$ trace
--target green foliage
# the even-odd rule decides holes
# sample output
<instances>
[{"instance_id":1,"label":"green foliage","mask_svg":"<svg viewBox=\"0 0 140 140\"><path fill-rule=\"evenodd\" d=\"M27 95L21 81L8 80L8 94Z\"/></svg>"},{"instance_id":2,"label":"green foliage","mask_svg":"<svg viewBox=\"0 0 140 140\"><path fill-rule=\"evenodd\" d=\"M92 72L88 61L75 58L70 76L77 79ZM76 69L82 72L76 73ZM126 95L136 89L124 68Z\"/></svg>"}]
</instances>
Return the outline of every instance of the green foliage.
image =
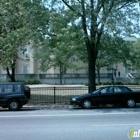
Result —
<instances>
[{"instance_id":1,"label":"green foliage","mask_svg":"<svg viewBox=\"0 0 140 140\"><path fill-rule=\"evenodd\" d=\"M110 66L111 69L113 65L119 63L124 63L122 64L126 65L126 62L128 58L130 58L129 52L130 54L130 49L127 42L120 37L118 36L112 37L112 36L107 34L103 34L101 39L98 51L98 55L96 61L96 68L98 75L98 79L100 82L100 69L102 68L106 68L107 70Z\"/></svg>"},{"instance_id":2,"label":"green foliage","mask_svg":"<svg viewBox=\"0 0 140 140\"><path fill-rule=\"evenodd\" d=\"M129 56L126 62L127 67L133 69L134 69L138 71L138 76L140 72L140 60L139 62L140 58L140 39L136 39L138 40L134 43L133 44L129 44L129 49L132 51L129 52L130 56L130 58Z\"/></svg>"},{"instance_id":3,"label":"green foliage","mask_svg":"<svg viewBox=\"0 0 140 140\"><path fill-rule=\"evenodd\" d=\"M115 80L114 85L140 85L140 83L138 82L126 82L116 81ZM99 86L104 85L102 86L107 85L111 85L111 82L98 82L97 81L96 86ZM89 86L89 84L87 83L84 85Z\"/></svg>"},{"instance_id":4,"label":"green foliage","mask_svg":"<svg viewBox=\"0 0 140 140\"><path fill-rule=\"evenodd\" d=\"M128 54L129 56L130 48L128 47L128 43L120 37L118 36L113 37L109 35L103 35L101 39L101 40L98 51L98 56L96 62L96 66L100 68L103 67L107 67L112 66L112 65L117 63L124 62L126 61Z\"/></svg>"},{"instance_id":5,"label":"green foliage","mask_svg":"<svg viewBox=\"0 0 140 140\"><path fill-rule=\"evenodd\" d=\"M101 49L100 51L101 40L103 35L107 35L112 37L110 38L129 36L134 33L138 33L139 29L138 22L138 18L139 14L138 10L137 1L135 0L130 1L124 0L120 0L114 1L112 0L106 1L96 0L88 1L81 0L83 1L75 0L51 0L53 9L56 9L57 13L60 13L64 16L68 16L66 17L70 20L66 20L68 25L74 26L72 25L74 25L82 30L81 34L82 34L81 40L85 43L84 44L79 50L83 50L87 52L86 53L85 57L80 57L83 58L88 58L88 62L89 66L87 68L89 72L89 81L90 86L95 87L95 66L97 65L96 61L98 61L99 56ZM117 50L123 59L126 59L126 55L122 55L123 53L118 51L120 48L117 49L116 45L112 45L114 46L109 46L112 52L114 51L115 57L116 55L114 50ZM61 8L63 8L66 10L61 12ZM105 62L101 61L100 64L103 63ZM114 59L111 59L112 63ZM63 23L64 21L59 20ZM69 12L64 12L67 10ZM107 48L106 46L106 50L108 50ZM102 60L104 60L103 56Z\"/></svg>"},{"instance_id":6,"label":"green foliage","mask_svg":"<svg viewBox=\"0 0 140 140\"><path fill-rule=\"evenodd\" d=\"M41 81L39 79L35 78L29 78L23 79L25 78L21 79L23 78L19 79L16 79L16 82L22 82L27 85L40 84L41 84ZM1 82L11 82L11 80L9 79L5 80L0 81Z\"/></svg>"},{"instance_id":7,"label":"green foliage","mask_svg":"<svg viewBox=\"0 0 140 140\"><path fill-rule=\"evenodd\" d=\"M26 55L25 57L24 53L26 50L26 45L30 44L30 45L34 46L35 41L35 39L37 43L39 37L43 35L39 31L42 30L46 27L47 23L46 18L47 20L47 14L48 16L47 10L44 5L43 5L41 0L32 0L34 1L25 0L21 1L17 0L4 0L0 2L0 53L1 57L0 59L0 63L3 67L4 68L12 68L12 73L11 75L14 76L14 71L16 67L16 60L19 59L23 60L23 59L27 58L26 61L29 57ZM10 75L11 74L9 72L8 75Z\"/></svg>"},{"instance_id":8,"label":"green foliage","mask_svg":"<svg viewBox=\"0 0 140 140\"><path fill-rule=\"evenodd\" d=\"M66 10L62 8L60 11L64 13L56 13L58 12L54 9L53 9L51 14L50 15L50 27L46 38L41 42L40 46L36 55L36 59L39 60L40 64L40 69L44 72L45 72L52 67L57 69L60 70L60 74L62 74L66 72L68 68L76 69L80 68L79 67L76 62L79 60L77 51L79 46L81 46L82 42L80 42L81 37L79 37L81 34L81 30L73 24L69 24L67 23L71 20L67 17L69 10Z\"/></svg>"},{"instance_id":9,"label":"green foliage","mask_svg":"<svg viewBox=\"0 0 140 140\"><path fill-rule=\"evenodd\" d=\"M15 80L18 82L22 82L26 84L27 85L40 84L41 84L41 81L39 79L35 79L35 78L30 79L26 78L28 79L19 79Z\"/></svg>"},{"instance_id":10,"label":"green foliage","mask_svg":"<svg viewBox=\"0 0 140 140\"><path fill-rule=\"evenodd\" d=\"M127 85L140 85L140 83L136 82L127 82L123 84Z\"/></svg>"},{"instance_id":11,"label":"green foliage","mask_svg":"<svg viewBox=\"0 0 140 140\"><path fill-rule=\"evenodd\" d=\"M97 81L96 86L100 85L104 85L103 84L102 82L98 82Z\"/></svg>"}]
</instances>

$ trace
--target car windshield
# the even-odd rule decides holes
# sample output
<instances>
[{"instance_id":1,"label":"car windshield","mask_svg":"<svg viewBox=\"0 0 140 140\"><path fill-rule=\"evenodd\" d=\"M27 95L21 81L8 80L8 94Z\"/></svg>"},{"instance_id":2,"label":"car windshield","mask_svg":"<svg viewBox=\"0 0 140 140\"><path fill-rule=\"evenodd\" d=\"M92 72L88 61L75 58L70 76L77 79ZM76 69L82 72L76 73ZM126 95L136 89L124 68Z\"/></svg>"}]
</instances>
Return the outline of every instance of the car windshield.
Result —
<instances>
[{"instance_id":1,"label":"car windshield","mask_svg":"<svg viewBox=\"0 0 140 140\"><path fill-rule=\"evenodd\" d=\"M90 94L95 94L99 93L100 89L98 89L94 91Z\"/></svg>"}]
</instances>

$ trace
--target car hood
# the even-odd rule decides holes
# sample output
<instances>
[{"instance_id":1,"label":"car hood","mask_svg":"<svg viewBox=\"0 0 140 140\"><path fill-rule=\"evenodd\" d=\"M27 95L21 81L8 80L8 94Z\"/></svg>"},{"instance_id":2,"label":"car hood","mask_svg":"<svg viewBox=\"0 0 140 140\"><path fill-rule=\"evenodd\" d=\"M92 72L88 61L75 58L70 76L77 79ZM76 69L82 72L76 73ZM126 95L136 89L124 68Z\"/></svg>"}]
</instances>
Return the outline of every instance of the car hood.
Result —
<instances>
[{"instance_id":1,"label":"car hood","mask_svg":"<svg viewBox=\"0 0 140 140\"><path fill-rule=\"evenodd\" d=\"M78 99L79 99L87 97L90 97L94 94L88 93L87 94L83 94L75 97L77 98Z\"/></svg>"}]
</instances>

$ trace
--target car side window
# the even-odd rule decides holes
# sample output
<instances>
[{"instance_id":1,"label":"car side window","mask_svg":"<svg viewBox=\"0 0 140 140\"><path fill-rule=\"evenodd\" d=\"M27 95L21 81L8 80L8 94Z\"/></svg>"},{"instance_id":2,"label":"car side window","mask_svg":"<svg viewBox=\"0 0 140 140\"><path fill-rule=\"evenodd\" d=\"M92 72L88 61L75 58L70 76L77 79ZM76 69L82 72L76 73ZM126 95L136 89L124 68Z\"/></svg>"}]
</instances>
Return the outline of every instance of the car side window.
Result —
<instances>
[{"instance_id":1,"label":"car side window","mask_svg":"<svg viewBox=\"0 0 140 140\"><path fill-rule=\"evenodd\" d=\"M114 92L122 92L121 88L119 87L114 87Z\"/></svg>"},{"instance_id":2,"label":"car side window","mask_svg":"<svg viewBox=\"0 0 140 140\"><path fill-rule=\"evenodd\" d=\"M21 85L15 85L15 92L21 92Z\"/></svg>"},{"instance_id":3,"label":"car side window","mask_svg":"<svg viewBox=\"0 0 140 140\"><path fill-rule=\"evenodd\" d=\"M0 93L4 93L5 92L6 93L13 92L13 85L0 85Z\"/></svg>"},{"instance_id":4,"label":"car side window","mask_svg":"<svg viewBox=\"0 0 140 140\"><path fill-rule=\"evenodd\" d=\"M109 87L105 88L101 90L101 94L109 93L113 93L113 88L112 87Z\"/></svg>"},{"instance_id":5,"label":"car side window","mask_svg":"<svg viewBox=\"0 0 140 140\"><path fill-rule=\"evenodd\" d=\"M125 87L121 87L121 91L124 92L130 92L130 90Z\"/></svg>"},{"instance_id":6,"label":"car side window","mask_svg":"<svg viewBox=\"0 0 140 140\"><path fill-rule=\"evenodd\" d=\"M101 90L101 94L103 94L107 92L107 88L105 88Z\"/></svg>"},{"instance_id":7,"label":"car side window","mask_svg":"<svg viewBox=\"0 0 140 140\"><path fill-rule=\"evenodd\" d=\"M113 93L113 87L109 87L107 90L107 93Z\"/></svg>"},{"instance_id":8,"label":"car side window","mask_svg":"<svg viewBox=\"0 0 140 140\"><path fill-rule=\"evenodd\" d=\"M4 91L4 86L2 85L0 85L0 93L4 92L5 90Z\"/></svg>"}]
</instances>

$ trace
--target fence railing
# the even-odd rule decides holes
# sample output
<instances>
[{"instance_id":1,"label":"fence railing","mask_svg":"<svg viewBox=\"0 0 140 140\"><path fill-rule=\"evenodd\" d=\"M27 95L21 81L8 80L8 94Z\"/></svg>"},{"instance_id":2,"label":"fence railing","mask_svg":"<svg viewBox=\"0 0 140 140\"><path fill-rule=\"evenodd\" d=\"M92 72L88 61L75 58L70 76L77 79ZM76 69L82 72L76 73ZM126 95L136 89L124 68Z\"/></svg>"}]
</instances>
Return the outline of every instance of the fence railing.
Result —
<instances>
[{"instance_id":1,"label":"fence railing","mask_svg":"<svg viewBox=\"0 0 140 140\"><path fill-rule=\"evenodd\" d=\"M31 88L31 99L29 103L30 104L41 104L54 103L52 104L59 103L66 104L70 99L71 97L82 94L88 93L88 87L41 87L39 88Z\"/></svg>"},{"instance_id":2,"label":"fence railing","mask_svg":"<svg viewBox=\"0 0 140 140\"><path fill-rule=\"evenodd\" d=\"M54 104L58 103L63 104L67 104L71 97L78 95L79 95L83 94L88 93L89 89L89 87L88 86L84 86L82 87L43 87L35 88L31 88L31 101L30 99L29 104L50 104L50 103ZM135 86L131 85L133 86L126 86L132 89L133 90L140 90L140 86L139 85ZM99 88L99 87L100 86L96 87Z\"/></svg>"}]
</instances>

